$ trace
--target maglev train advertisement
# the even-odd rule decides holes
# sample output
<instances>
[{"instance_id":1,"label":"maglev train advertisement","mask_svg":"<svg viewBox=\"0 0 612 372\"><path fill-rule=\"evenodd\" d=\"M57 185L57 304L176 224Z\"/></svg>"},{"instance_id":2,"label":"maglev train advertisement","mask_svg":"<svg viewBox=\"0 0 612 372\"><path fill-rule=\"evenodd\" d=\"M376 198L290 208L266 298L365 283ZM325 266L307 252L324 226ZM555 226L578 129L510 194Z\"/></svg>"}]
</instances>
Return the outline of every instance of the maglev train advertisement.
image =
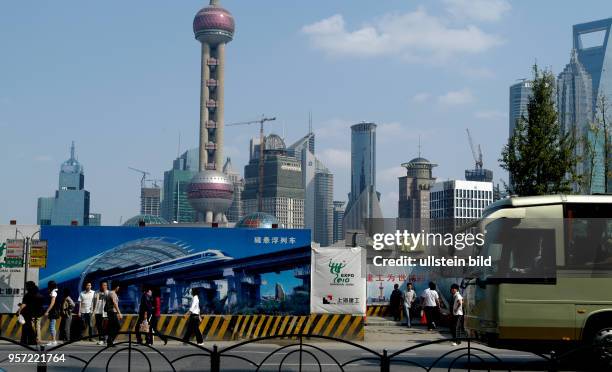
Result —
<instances>
[{"instance_id":1,"label":"maglev train advertisement","mask_svg":"<svg viewBox=\"0 0 612 372\"><path fill-rule=\"evenodd\" d=\"M201 311L212 314L307 314L309 309L310 230L284 229L211 228L195 227L133 227L41 226L40 238L48 241L47 266L39 272L39 286L45 289L50 281L55 281L60 288L69 288L74 296L89 282L97 289L102 281L121 283L120 292L120 306L124 312L136 311L143 289L150 289L158 293L162 300L162 313L183 313L187 311L192 287L199 289Z\"/></svg>"}]
</instances>

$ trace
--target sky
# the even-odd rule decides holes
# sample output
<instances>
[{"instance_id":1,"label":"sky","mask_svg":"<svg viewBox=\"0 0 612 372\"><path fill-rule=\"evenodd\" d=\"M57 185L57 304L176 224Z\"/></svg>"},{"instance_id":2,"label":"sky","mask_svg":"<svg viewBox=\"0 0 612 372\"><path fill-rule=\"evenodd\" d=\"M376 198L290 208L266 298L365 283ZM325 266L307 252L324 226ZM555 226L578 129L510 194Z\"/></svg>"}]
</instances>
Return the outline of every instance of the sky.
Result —
<instances>
[{"instance_id":1,"label":"sky","mask_svg":"<svg viewBox=\"0 0 612 372\"><path fill-rule=\"evenodd\" d=\"M222 0L221 4L232 12L236 21L236 35L226 50L225 124L257 119L263 114L278 117L265 131L281 134L289 145L308 131L308 113L312 112L317 155L334 174L335 200L346 200L350 185L350 125L365 120L377 123L377 184L385 217L397 216L398 177L406 173L400 165L417 156L420 137L421 155L438 164L433 173L440 180L463 178L465 169L474 165L466 134L469 127L476 144L482 144L485 168L493 169L495 182L506 178L497 161L508 134L508 87L519 79L531 77L531 67L536 62L558 74L569 60L572 44L572 25L612 16L609 1L403 0L338 0L334 1ZM85 188L91 192L91 211L102 213L103 225L116 225L139 212L140 175L127 167L147 170L159 180L180 151L196 147L199 118L199 43L193 38L192 17L207 1L119 0L46 2L0 1L0 165L3 172L0 190L0 224L15 219L24 224L35 223L37 197L52 195L57 188L59 165L69 157L70 141L76 141L76 153L85 170ZM257 125L226 128L226 154L241 173L248 160L248 141L258 133Z\"/></svg>"}]
</instances>

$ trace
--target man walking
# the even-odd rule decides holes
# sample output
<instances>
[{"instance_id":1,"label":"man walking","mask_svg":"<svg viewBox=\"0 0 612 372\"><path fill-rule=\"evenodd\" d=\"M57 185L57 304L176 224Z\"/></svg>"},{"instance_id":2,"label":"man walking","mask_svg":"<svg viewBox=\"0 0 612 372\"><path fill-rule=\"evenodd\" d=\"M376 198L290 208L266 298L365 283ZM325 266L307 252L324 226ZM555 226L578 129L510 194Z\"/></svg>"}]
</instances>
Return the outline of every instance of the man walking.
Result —
<instances>
[{"instance_id":1,"label":"man walking","mask_svg":"<svg viewBox=\"0 0 612 372\"><path fill-rule=\"evenodd\" d=\"M92 290L92 286L91 282L86 282L85 286L85 290L80 293L78 298L79 306L78 314L80 319L83 324L80 337L82 338L84 333L85 329L87 329L87 335L91 337L94 333L92 326L92 319L91 315L94 296L94 292ZM89 338L88 341L93 341L93 339Z\"/></svg>"},{"instance_id":2,"label":"man walking","mask_svg":"<svg viewBox=\"0 0 612 372\"><path fill-rule=\"evenodd\" d=\"M410 328L411 326L411 315L410 313L412 306L416 299L416 293L413 288L413 284L409 282L407 286L406 290L403 295L404 304L403 302L404 311L406 318L406 326Z\"/></svg>"},{"instance_id":3,"label":"man walking","mask_svg":"<svg viewBox=\"0 0 612 372\"><path fill-rule=\"evenodd\" d=\"M393 317L394 321L399 321L401 316L402 308L402 293L399 289L399 285L395 283L394 288L391 294L389 304L391 313Z\"/></svg>"},{"instance_id":4,"label":"man walking","mask_svg":"<svg viewBox=\"0 0 612 372\"><path fill-rule=\"evenodd\" d=\"M425 314L427 321L428 330L431 331L436 328L435 320L436 321L440 304L439 296L436 290L436 286L434 282L429 282L428 288L423 292L422 297L422 302L424 309Z\"/></svg>"},{"instance_id":5,"label":"man walking","mask_svg":"<svg viewBox=\"0 0 612 372\"><path fill-rule=\"evenodd\" d=\"M455 346L462 342L458 339L463 332L463 298L459 291L459 287L456 283L451 285L451 293L453 297L453 303L452 312L453 316L451 325L450 329L453 339L452 345Z\"/></svg>"},{"instance_id":6,"label":"man walking","mask_svg":"<svg viewBox=\"0 0 612 372\"><path fill-rule=\"evenodd\" d=\"M120 283L116 281L112 283L111 290L108 294L105 305L105 310L108 316L108 332L107 347L115 347L114 342L117 335L120 329L120 320L122 319L122 315L119 308L119 302L118 295L120 288Z\"/></svg>"},{"instance_id":7,"label":"man walking","mask_svg":"<svg viewBox=\"0 0 612 372\"><path fill-rule=\"evenodd\" d=\"M104 345L106 340L105 333L105 319L107 322L107 314L105 310L105 306L106 300L108 293L108 285L106 281L102 281L100 284L100 290L95 293L92 306L95 317L95 321L96 329L98 336L98 345Z\"/></svg>"}]
</instances>

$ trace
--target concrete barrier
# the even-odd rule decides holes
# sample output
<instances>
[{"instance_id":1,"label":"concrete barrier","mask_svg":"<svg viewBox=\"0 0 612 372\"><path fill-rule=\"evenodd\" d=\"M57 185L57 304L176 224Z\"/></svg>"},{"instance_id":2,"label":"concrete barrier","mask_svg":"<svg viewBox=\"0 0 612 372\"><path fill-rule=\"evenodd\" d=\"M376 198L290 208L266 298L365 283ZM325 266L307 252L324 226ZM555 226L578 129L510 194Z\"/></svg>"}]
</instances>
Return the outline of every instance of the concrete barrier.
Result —
<instances>
[{"instance_id":1,"label":"concrete barrier","mask_svg":"<svg viewBox=\"0 0 612 372\"><path fill-rule=\"evenodd\" d=\"M364 339L364 316L358 315L324 314L314 314L301 316L281 315L203 315L200 325L200 329L205 339L209 341L250 339L269 336L280 336L299 333L311 335L327 336L357 341ZM158 330L163 334L182 338L186 330L187 318L180 315L162 315L158 324ZM17 316L10 314L2 314L0 320L0 334L4 337L20 340L21 326L17 321ZM138 316L130 314L123 317L120 329L123 332L134 329ZM49 340L49 318L42 318L41 325L42 340ZM59 321L55 324L59 334Z\"/></svg>"}]
</instances>

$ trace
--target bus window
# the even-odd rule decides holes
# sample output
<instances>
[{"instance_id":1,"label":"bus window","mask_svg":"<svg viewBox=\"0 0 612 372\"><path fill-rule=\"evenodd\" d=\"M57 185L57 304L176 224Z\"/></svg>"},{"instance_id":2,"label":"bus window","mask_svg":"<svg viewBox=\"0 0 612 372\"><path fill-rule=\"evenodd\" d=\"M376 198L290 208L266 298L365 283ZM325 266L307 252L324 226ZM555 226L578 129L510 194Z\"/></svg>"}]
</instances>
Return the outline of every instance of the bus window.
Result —
<instances>
[{"instance_id":1,"label":"bus window","mask_svg":"<svg viewBox=\"0 0 612 372\"><path fill-rule=\"evenodd\" d=\"M587 270L608 269L612 269L612 209L610 205L577 205L567 205L565 214L566 240L565 260L567 269Z\"/></svg>"}]
</instances>

